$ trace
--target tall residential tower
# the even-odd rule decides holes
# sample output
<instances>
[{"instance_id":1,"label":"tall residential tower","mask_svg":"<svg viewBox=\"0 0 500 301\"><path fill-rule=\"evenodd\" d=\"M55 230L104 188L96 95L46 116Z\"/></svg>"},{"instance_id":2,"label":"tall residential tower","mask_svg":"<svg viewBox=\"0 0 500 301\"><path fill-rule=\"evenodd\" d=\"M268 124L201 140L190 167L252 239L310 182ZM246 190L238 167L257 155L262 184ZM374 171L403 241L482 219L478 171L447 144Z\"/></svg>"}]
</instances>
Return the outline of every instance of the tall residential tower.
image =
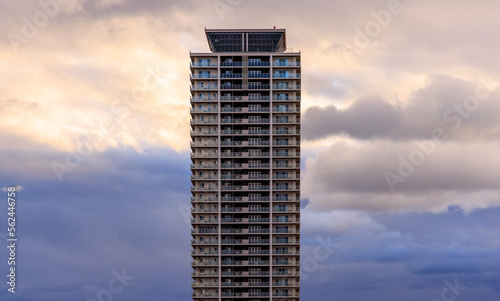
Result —
<instances>
[{"instance_id":1,"label":"tall residential tower","mask_svg":"<svg viewBox=\"0 0 500 301\"><path fill-rule=\"evenodd\" d=\"M192 235L193 299L199 301L227 301L232 300L261 301L266 300L299 301L300 195L300 131L301 65L300 52L286 51L286 33L285 29L253 30L206 30L206 34L211 53L190 52L191 103Z\"/></svg>"}]
</instances>

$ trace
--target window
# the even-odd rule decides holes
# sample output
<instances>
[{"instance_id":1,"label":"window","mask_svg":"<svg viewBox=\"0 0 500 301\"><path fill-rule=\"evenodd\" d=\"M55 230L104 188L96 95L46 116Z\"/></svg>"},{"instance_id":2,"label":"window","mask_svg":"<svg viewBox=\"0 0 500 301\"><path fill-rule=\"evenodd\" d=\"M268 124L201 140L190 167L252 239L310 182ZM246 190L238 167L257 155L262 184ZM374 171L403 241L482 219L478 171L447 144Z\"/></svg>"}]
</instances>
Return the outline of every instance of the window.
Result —
<instances>
[{"instance_id":1,"label":"window","mask_svg":"<svg viewBox=\"0 0 500 301\"><path fill-rule=\"evenodd\" d=\"M289 106L287 105L277 105L276 110L279 112L288 112L288 110Z\"/></svg>"},{"instance_id":2,"label":"window","mask_svg":"<svg viewBox=\"0 0 500 301\"><path fill-rule=\"evenodd\" d=\"M277 59L276 61L276 65L279 66L289 66L289 59Z\"/></svg>"},{"instance_id":3,"label":"window","mask_svg":"<svg viewBox=\"0 0 500 301\"><path fill-rule=\"evenodd\" d=\"M288 94L286 93L278 93L277 96L277 100L288 100Z\"/></svg>"},{"instance_id":4,"label":"window","mask_svg":"<svg viewBox=\"0 0 500 301\"><path fill-rule=\"evenodd\" d=\"M199 71L199 78L210 78L210 71Z\"/></svg>"},{"instance_id":5,"label":"window","mask_svg":"<svg viewBox=\"0 0 500 301\"><path fill-rule=\"evenodd\" d=\"M210 59L199 59L199 66L210 66Z\"/></svg>"}]
</instances>

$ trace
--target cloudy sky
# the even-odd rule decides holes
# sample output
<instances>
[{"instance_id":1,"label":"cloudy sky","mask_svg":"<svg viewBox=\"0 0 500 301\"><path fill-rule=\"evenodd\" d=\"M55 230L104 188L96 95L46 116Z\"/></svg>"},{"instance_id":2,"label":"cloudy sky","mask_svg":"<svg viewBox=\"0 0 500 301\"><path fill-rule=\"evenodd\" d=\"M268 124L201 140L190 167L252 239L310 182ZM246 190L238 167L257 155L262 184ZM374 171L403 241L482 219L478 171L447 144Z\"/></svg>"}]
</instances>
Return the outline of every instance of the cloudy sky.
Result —
<instances>
[{"instance_id":1,"label":"cloudy sky","mask_svg":"<svg viewBox=\"0 0 500 301\"><path fill-rule=\"evenodd\" d=\"M492 0L396 0L266 1L223 0L207 1L179 0L64 0L18 1L0 0L0 186L21 185L18 200L18 288L14 297L1 282L0 300L75 300L108 299L102 293L116 273L129 275L125 288L112 296L114 300L190 300L189 149L189 51L208 51L203 28L287 28L287 46L302 53L303 100L302 165L302 300L462 300L500 300L500 60L497 53L500 46L500 2ZM6 227L0 229L2 273L7 273ZM0 214L6 220L7 206L3 201Z\"/></svg>"}]
</instances>

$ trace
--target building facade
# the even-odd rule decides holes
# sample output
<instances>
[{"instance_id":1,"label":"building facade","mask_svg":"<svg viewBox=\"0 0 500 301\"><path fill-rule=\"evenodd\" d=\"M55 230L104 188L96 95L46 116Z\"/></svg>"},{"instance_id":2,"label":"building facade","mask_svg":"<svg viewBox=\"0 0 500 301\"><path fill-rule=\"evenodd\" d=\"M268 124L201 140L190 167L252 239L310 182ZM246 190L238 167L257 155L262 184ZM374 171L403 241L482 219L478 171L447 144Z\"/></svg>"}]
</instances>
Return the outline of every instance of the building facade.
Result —
<instances>
[{"instance_id":1,"label":"building facade","mask_svg":"<svg viewBox=\"0 0 500 301\"><path fill-rule=\"evenodd\" d=\"M299 300L300 210L300 137L301 61L300 52L286 51L286 31L282 29L258 30L206 30L206 34L211 52L201 53L190 52L191 107L192 231L192 299L200 301L250 300L255 301L271 300L290 301Z\"/></svg>"}]
</instances>

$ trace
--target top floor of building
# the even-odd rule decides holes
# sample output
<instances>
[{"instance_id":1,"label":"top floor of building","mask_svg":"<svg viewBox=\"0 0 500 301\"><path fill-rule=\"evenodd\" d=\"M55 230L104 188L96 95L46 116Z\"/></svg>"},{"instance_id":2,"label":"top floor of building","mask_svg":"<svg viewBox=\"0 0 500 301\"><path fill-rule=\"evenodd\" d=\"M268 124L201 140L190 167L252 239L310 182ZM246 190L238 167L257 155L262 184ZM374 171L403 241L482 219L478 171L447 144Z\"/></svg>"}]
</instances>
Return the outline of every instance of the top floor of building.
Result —
<instances>
[{"instance_id":1,"label":"top floor of building","mask_svg":"<svg viewBox=\"0 0 500 301\"><path fill-rule=\"evenodd\" d=\"M286 29L205 29L208 44L212 53L241 53L280 53L287 52L286 35Z\"/></svg>"}]
</instances>

